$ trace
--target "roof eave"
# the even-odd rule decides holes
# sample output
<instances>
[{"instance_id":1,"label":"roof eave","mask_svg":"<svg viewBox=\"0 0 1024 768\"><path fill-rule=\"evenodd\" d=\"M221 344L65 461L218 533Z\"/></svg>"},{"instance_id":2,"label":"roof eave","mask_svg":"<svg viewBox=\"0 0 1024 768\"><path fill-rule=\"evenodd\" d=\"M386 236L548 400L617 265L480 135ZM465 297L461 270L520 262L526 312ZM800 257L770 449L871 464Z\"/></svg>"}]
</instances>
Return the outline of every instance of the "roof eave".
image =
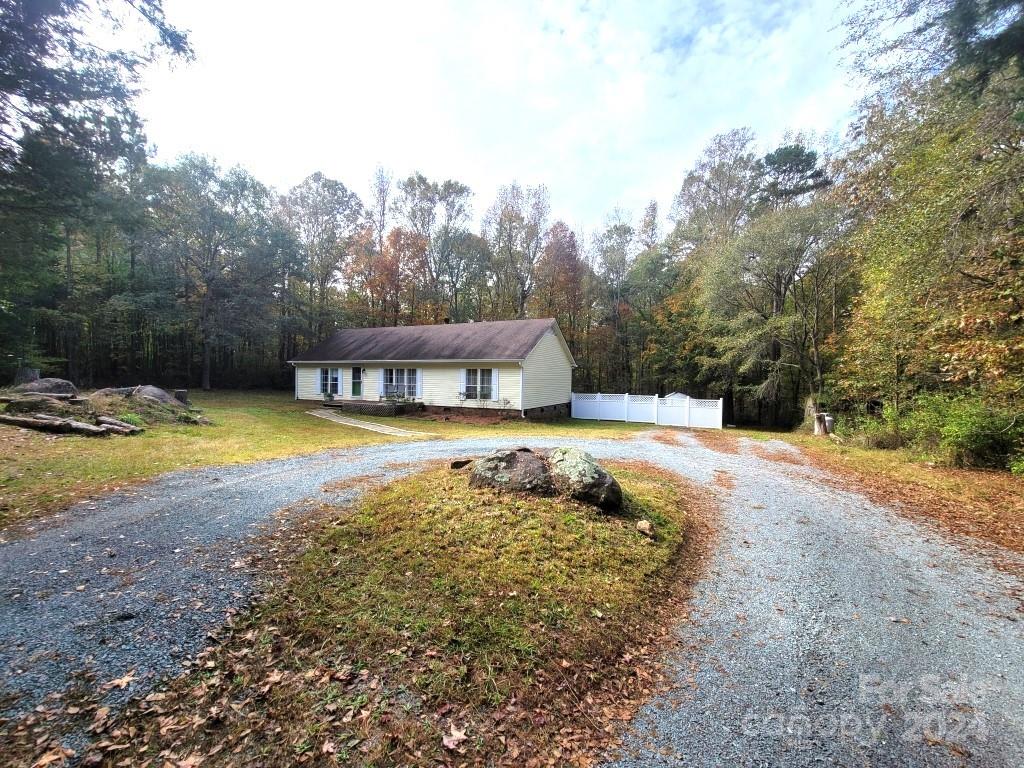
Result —
<instances>
[{"instance_id":1,"label":"roof eave","mask_svg":"<svg viewBox=\"0 0 1024 768\"><path fill-rule=\"evenodd\" d=\"M517 357L513 358L471 358L449 359L417 359L403 358L372 360L358 358L352 359L300 360L288 360L287 363L292 365L301 364L329 364L350 363L373 364L406 363L452 364L459 363L521 363L525 361L525 357Z\"/></svg>"}]
</instances>

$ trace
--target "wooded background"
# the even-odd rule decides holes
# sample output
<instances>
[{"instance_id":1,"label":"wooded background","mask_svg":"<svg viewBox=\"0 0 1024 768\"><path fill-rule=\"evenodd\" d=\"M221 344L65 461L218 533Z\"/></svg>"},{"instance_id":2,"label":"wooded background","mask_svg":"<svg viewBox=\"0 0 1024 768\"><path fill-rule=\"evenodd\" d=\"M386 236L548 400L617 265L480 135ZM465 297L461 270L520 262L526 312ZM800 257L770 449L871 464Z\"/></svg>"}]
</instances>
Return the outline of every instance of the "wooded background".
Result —
<instances>
[{"instance_id":1,"label":"wooded background","mask_svg":"<svg viewBox=\"0 0 1024 768\"><path fill-rule=\"evenodd\" d=\"M167 167L148 161L143 126L132 108L138 70L154 55L189 58L188 38L165 21L159 0L99 3L113 14L142 12L153 32L152 48L107 52L84 45L79 0L43 4L0 0L0 124L0 378L8 380L22 361L87 386L146 382L191 387L291 387L289 358L342 327L552 316L557 319L578 362L575 390L724 397L727 421L788 426L803 421L806 402L857 416L883 411L898 420L930 397L969 404L1017 423L1024 384L1022 241L1022 4L1018 2L882 2L848 19L850 49L875 84L841 145L795 133L780 146L766 148L744 127L713 137L692 168L680 174L678 195L634 215L613 210L601 231L584 234L551 217L547 189L510 182L484 201L460 181L379 171L373 179L335 180L318 172L284 193L268 188L242 168L222 168L208 156L188 156Z\"/></svg>"}]
</instances>

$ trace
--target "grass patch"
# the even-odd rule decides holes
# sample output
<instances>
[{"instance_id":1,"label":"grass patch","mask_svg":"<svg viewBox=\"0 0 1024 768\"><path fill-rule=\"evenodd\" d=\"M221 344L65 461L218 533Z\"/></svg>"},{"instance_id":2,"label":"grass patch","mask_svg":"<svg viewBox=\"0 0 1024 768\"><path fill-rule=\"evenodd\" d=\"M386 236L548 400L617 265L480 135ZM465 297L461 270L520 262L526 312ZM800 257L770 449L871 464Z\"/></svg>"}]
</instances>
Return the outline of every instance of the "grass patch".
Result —
<instances>
[{"instance_id":1,"label":"grass patch","mask_svg":"<svg viewBox=\"0 0 1024 768\"><path fill-rule=\"evenodd\" d=\"M353 413L352 418L389 425L413 431L426 432L441 438L452 439L467 437L514 435L528 437L561 436L572 436L595 439L616 439L629 438L640 432L650 431L655 428L651 423L632 423L564 418L546 421L532 421L520 419L507 419L486 423L478 423L440 420L436 415L389 417L372 416Z\"/></svg>"},{"instance_id":2,"label":"grass patch","mask_svg":"<svg viewBox=\"0 0 1024 768\"><path fill-rule=\"evenodd\" d=\"M586 505L561 498L535 498L468 487L468 473L436 468L370 492L355 509L312 531L306 552L280 567L285 582L232 628L226 640L200 658L197 673L180 679L119 722L103 738L113 743L131 742L110 761L129 756L175 761L194 755L207 756L203 765L282 764L303 760L361 766L464 764L510 765L583 763L610 734L609 722L625 718L655 684L656 637L666 636L695 550L712 509L708 493L672 475L643 464L610 465L626 492L627 516L609 517ZM654 539L645 538L634 527L639 517L655 522Z\"/></svg>"},{"instance_id":3,"label":"grass patch","mask_svg":"<svg viewBox=\"0 0 1024 768\"><path fill-rule=\"evenodd\" d=\"M0 425L0 527L42 516L92 495L112 491L171 470L209 465L240 463L393 440L390 436L361 430L306 415L311 405L296 402L284 393L217 392L192 394L193 402L212 423L208 425L170 423L151 426L142 434L129 437L105 438L48 435Z\"/></svg>"}]
</instances>

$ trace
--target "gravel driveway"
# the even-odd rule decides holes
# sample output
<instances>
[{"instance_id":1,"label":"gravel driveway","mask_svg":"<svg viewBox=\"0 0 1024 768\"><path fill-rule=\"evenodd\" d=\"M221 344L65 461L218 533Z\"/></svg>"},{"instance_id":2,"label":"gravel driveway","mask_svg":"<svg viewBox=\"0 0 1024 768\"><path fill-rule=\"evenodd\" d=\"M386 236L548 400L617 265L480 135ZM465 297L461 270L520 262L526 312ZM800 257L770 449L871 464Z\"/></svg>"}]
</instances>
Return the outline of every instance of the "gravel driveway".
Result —
<instances>
[{"instance_id":1,"label":"gravel driveway","mask_svg":"<svg viewBox=\"0 0 1024 768\"><path fill-rule=\"evenodd\" d=\"M614 766L742 765L1021 765L1024 761L1024 631L1019 606L1020 581L993 569L985 553L966 551L933 532L853 494L820 484L815 470L772 462L747 453L734 455L711 452L683 433L676 448L640 436L632 440L530 439L531 446L580 445L600 457L650 460L706 484L718 469L732 473L736 486L723 500L723 530L709 574L698 584L691 617L679 627L686 649L672 660L676 686L640 710ZM177 672L183 659L203 648L208 634L251 595L256 579L246 563L253 535L283 507L324 497L323 484L363 475L407 473L411 462L471 454L519 444L514 438L395 443L249 465L177 472L130 492L75 507L37 536L0 545L0 717L13 717L43 703L48 693L65 690L85 670L99 684L128 677L105 694L110 705L144 692L161 676Z\"/></svg>"}]
</instances>

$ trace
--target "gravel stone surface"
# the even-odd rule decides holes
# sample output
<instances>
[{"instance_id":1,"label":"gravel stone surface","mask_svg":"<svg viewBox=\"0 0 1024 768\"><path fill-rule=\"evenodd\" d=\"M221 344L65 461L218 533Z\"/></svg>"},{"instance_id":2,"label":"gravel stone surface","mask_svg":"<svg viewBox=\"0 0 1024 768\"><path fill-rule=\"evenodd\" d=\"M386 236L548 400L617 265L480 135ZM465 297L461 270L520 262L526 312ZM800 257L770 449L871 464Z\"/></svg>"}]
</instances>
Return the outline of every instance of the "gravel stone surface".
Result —
<instances>
[{"instance_id":1,"label":"gravel stone surface","mask_svg":"<svg viewBox=\"0 0 1024 768\"><path fill-rule=\"evenodd\" d=\"M708 485L717 469L731 472L737 485L723 499L722 533L709 572L697 586L691 617L679 626L685 650L671 660L675 686L640 710L614 767L701 765L1020 765L1024 760L1024 635L1019 599L1021 583L991 566L987 551L973 551L859 496L820 484L815 470L764 460L745 451L738 455L714 453L680 432L678 448L640 436L631 440L529 439L530 447L578 446L601 458L647 459ZM175 472L134 490L75 506L35 536L0 544L0 718L23 714L88 671L98 685L134 673L129 685L105 693L112 707L144 692L206 644L208 633L251 597L257 579L246 561L263 526L276 524L278 511L308 501L352 499L356 490L324 493L323 485L365 475L396 477L414 470L413 462L480 454L524 444L522 437L393 443L246 465Z\"/></svg>"}]
</instances>

